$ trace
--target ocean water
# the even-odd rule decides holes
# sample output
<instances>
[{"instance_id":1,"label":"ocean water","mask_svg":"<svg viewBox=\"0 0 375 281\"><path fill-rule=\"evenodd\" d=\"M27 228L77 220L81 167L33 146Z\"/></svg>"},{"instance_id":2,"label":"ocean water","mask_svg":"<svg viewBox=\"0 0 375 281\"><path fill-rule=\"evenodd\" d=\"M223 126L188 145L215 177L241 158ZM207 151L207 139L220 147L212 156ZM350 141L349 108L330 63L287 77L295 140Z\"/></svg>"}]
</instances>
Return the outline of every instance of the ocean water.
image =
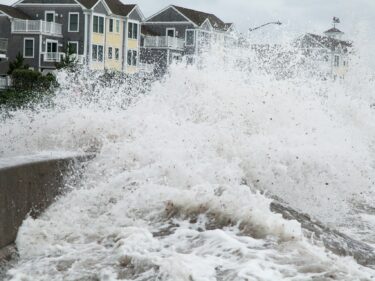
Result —
<instances>
[{"instance_id":1,"label":"ocean water","mask_svg":"<svg viewBox=\"0 0 375 281\"><path fill-rule=\"evenodd\" d=\"M352 58L351 69L345 80L324 80L290 61L287 66L297 70L289 77L282 78L270 62L252 57L238 63L246 50L237 50L230 54L220 52L204 54L200 65L175 64L163 79L150 82L147 78L133 81L115 79L109 83L83 70L79 73L59 72L61 86L51 102L2 114L0 156L26 155L43 151L95 152L96 156L89 164L79 185L66 186L67 192L38 219L27 218L20 229L16 242L20 257L16 264L6 272L6 280L18 281L45 280L93 281L118 280L222 281L237 280L375 280L375 269L358 264L352 257L337 256L325 248L321 242L306 233L298 222L284 219L270 210L271 197L277 196L294 208L358 240L375 245L374 179L375 104L373 72L359 59Z\"/></svg>"}]
</instances>

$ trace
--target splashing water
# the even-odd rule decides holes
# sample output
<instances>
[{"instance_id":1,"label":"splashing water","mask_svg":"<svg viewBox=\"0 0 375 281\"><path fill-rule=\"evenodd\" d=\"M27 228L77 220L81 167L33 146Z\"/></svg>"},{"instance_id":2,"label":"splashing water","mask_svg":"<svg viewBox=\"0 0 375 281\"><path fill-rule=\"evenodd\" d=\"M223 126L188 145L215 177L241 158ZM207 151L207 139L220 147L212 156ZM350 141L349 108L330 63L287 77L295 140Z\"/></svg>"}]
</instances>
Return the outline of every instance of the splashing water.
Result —
<instances>
[{"instance_id":1,"label":"splashing water","mask_svg":"<svg viewBox=\"0 0 375 281\"><path fill-rule=\"evenodd\" d=\"M352 258L336 256L305 235L298 222L285 220L279 215L271 212L269 195L276 195L297 209L307 213L329 225L374 245L375 215L369 211L373 201L375 120L373 91L375 83L364 75L358 76L359 66L342 81L321 80L301 74L292 78L278 79L269 71L249 71L249 67L239 67L235 57L223 60L220 52L205 55L205 62L198 66L174 65L163 80L150 83L146 80L124 81L120 79L110 84L98 82L98 77L89 78L84 74L59 73L61 85L51 105L9 112L0 129L2 156L28 154L44 150L85 151L96 152L96 157L88 166L80 186L74 187L54 204L38 219L27 218L19 231L17 242L20 260L7 274L9 280L195 280L373 280L374 270L358 265Z\"/></svg>"}]
</instances>

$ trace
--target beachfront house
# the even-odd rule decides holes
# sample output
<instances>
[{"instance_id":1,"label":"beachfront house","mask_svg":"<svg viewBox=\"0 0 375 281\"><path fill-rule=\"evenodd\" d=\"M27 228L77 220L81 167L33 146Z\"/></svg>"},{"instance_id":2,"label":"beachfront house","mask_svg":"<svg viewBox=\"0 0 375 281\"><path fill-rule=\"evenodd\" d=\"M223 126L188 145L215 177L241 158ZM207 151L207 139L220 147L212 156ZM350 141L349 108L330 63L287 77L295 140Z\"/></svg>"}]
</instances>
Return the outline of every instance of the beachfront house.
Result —
<instances>
[{"instance_id":1,"label":"beachfront house","mask_svg":"<svg viewBox=\"0 0 375 281\"><path fill-rule=\"evenodd\" d=\"M140 43L140 25L143 19L143 15L137 5L126 5L118 0L20 0L12 6L0 5L0 75L5 76L8 70L9 61L13 61L19 52L23 55L25 62L31 68L43 72L49 72L55 69L55 64L61 60L69 44L78 63L86 63L92 70L102 70L107 69L121 71L127 73L133 73L138 72Z\"/></svg>"},{"instance_id":2,"label":"beachfront house","mask_svg":"<svg viewBox=\"0 0 375 281\"><path fill-rule=\"evenodd\" d=\"M174 61L181 60L182 56L187 56L188 61L193 62L195 57L212 45L216 42L225 44L234 41L235 26L231 23L226 23L222 20L213 14L194 10L173 5L170 5L145 20L142 25L142 35L141 58L143 62L157 65L159 69L163 70Z\"/></svg>"},{"instance_id":3,"label":"beachfront house","mask_svg":"<svg viewBox=\"0 0 375 281\"><path fill-rule=\"evenodd\" d=\"M351 51L352 43L348 41L342 40L344 33L334 27L324 32L324 35L320 35L308 33L297 39L296 43L297 47L301 50L304 55L314 58L320 69L325 76L330 76L335 79L338 78L344 78L349 66L349 58Z\"/></svg>"}]
</instances>

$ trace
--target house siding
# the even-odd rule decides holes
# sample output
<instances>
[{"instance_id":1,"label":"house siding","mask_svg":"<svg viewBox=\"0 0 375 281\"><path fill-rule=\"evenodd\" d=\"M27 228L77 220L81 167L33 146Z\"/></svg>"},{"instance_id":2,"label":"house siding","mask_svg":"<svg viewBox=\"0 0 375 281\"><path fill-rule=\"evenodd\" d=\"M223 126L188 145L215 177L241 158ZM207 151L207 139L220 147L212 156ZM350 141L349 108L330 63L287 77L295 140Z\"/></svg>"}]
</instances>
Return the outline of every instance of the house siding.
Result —
<instances>
[{"instance_id":1,"label":"house siding","mask_svg":"<svg viewBox=\"0 0 375 281\"><path fill-rule=\"evenodd\" d=\"M11 40L11 24L9 18L5 16L0 16L0 38L7 38L8 40L8 50L6 54L9 58L9 50L11 50L16 48L19 46L14 45ZM0 75L5 75L7 72L9 68L9 61L0 59Z\"/></svg>"},{"instance_id":2,"label":"house siding","mask_svg":"<svg viewBox=\"0 0 375 281\"><path fill-rule=\"evenodd\" d=\"M149 22L167 22L165 21L171 22L175 21L176 22L183 22L188 20L174 9L174 8L171 7L169 8L163 12L147 20Z\"/></svg>"},{"instance_id":3,"label":"house siding","mask_svg":"<svg viewBox=\"0 0 375 281\"><path fill-rule=\"evenodd\" d=\"M179 38L184 39L185 37L186 28L187 29L194 29L194 27L193 25L188 23L186 24L175 24L177 25L171 24L149 24L145 23L148 29L157 34L160 36L166 36L166 32L167 28L175 28L176 32L176 37Z\"/></svg>"},{"instance_id":4,"label":"house siding","mask_svg":"<svg viewBox=\"0 0 375 281\"><path fill-rule=\"evenodd\" d=\"M79 55L84 55L84 26L85 18L82 9L79 7L61 7L55 6L51 7L45 6L18 6L17 8L25 13L31 17L36 19L45 20L45 11L54 11L56 15L55 16L55 22L61 24L62 24L62 41L60 40L58 41L62 42L64 49L69 41L78 41L79 45ZM69 13L73 13L79 13L79 32L69 32Z\"/></svg>"}]
</instances>

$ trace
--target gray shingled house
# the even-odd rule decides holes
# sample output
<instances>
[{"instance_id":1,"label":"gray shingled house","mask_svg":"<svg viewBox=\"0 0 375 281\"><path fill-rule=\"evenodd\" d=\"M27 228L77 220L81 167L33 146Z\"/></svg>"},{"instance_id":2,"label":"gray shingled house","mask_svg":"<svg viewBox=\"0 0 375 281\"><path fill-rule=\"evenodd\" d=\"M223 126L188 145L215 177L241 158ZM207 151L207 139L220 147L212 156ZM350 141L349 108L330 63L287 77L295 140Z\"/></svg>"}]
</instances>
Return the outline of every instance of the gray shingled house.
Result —
<instances>
[{"instance_id":1,"label":"gray shingled house","mask_svg":"<svg viewBox=\"0 0 375 281\"><path fill-rule=\"evenodd\" d=\"M350 41L341 40L344 33L336 28L332 28L323 33L325 35L320 35L308 33L298 38L295 43L297 48L298 48L307 56L313 57L317 64L318 63L321 70L326 76L330 76L334 78L342 78L347 74L349 63L349 56L351 52L352 44Z\"/></svg>"},{"instance_id":2,"label":"gray shingled house","mask_svg":"<svg viewBox=\"0 0 375 281\"><path fill-rule=\"evenodd\" d=\"M175 60L179 60L182 56L186 55L191 62L196 55L200 54L205 48L214 42L232 39L235 28L232 23L226 23L213 14L203 12L172 5L171 5L146 19L142 25L142 37L141 60L146 63L155 64L163 70L171 63Z\"/></svg>"},{"instance_id":3,"label":"gray shingled house","mask_svg":"<svg viewBox=\"0 0 375 281\"><path fill-rule=\"evenodd\" d=\"M140 41L140 26L143 16L137 5L126 5L118 0L20 0L12 6L0 5L0 75L5 75L8 70L9 61L14 59L18 53L22 54L26 63L33 69L45 72L55 69L55 63L61 60L65 49L68 44L73 47L78 63L86 62L93 69L112 69L132 73L136 72L138 68Z\"/></svg>"}]
</instances>

